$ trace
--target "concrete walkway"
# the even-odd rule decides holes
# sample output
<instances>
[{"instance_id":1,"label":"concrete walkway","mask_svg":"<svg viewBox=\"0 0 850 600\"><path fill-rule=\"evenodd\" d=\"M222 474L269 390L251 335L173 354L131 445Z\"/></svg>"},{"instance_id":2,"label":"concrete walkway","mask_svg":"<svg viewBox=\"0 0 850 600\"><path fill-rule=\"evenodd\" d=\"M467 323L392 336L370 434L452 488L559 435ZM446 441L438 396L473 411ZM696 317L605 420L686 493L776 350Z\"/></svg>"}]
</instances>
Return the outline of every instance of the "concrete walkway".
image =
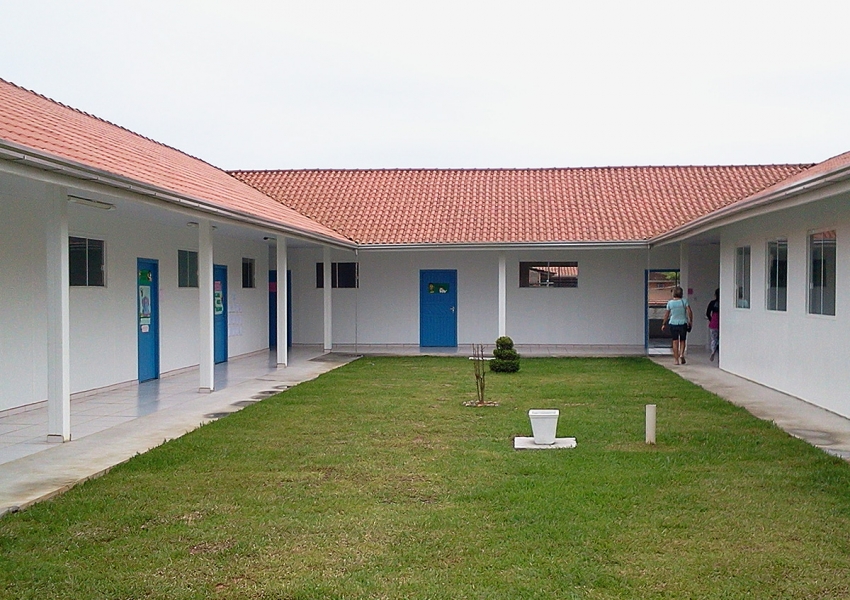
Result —
<instances>
[{"instance_id":1,"label":"concrete walkway","mask_svg":"<svg viewBox=\"0 0 850 600\"><path fill-rule=\"evenodd\" d=\"M72 400L72 441L64 444L46 443L47 407L0 415L0 514L21 509L62 492L168 440L178 437L206 423L287 388L316 377L354 359L354 354L323 354L320 348L296 348L290 355L290 366L278 369L271 354L264 352L216 366L216 392L199 395L197 369L139 385L129 385ZM850 420L797 399L720 370L716 363L709 362L707 352L690 351L687 365L674 366L669 355L651 356L652 360L700 386L746 409L758 418L771 421L784 430L835 456L850 460ZM470 348L434 349L424 352L419 347L395 348L392 353L414 355L431 354L464 355ZM571 354L568 348L526 348L519 349L526 356L563 356ZM359 347L360 353L369 354L369 347ZM390 353L376 347L375 354Z\"/></svg>"},{"instance_id":2,"label":"concrete walkway","mask_svg":"<svg viewBox=\"0 0 850 600\"><path fill-rule=\"evenodd\" d=\"M721 370L715 362L710 362L708 353L700 349L692 352L689 348L686 365L675 366L671 356L650 356L653 361L669 369L697 385L726 399L736 405L744 408L758 418L772 422L788 433L806 441L832 455L850 461L850 420L792 396L779 392Z\"/></svg>"},{"instance_id":3,"label":"concrete walkway","mask_svg":"<svg viewBox=\"0 0 850 600\"><path fill-rule=\"evenodd\" d=\"M72 442L51 444L46 441L47 409L43 404L31 410L12 412L0 416L0 514L21 509L65 491L76 484L104 473L114 466L167 441L259 400L320 375L352 360L354 356L323 353L320 347L294 349L287 368L277 368L273 356L266 351L215 366L216 392L199 394L197 369L145 383L128 385L74 399L71 404Z\"/></svg>"}]
</instances>

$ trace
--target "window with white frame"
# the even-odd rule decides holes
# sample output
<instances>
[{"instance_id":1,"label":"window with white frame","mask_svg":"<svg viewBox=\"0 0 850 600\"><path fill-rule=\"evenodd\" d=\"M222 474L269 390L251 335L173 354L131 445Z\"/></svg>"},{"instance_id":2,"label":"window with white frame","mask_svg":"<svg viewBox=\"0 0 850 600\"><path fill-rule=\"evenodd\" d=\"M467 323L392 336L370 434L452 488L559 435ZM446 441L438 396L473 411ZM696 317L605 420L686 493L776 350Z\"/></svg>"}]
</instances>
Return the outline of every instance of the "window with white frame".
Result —
<instances>
[{"instance_id":1,"label":"window with white frame","mask_svg":"<svg viewBox=\"0 0 850 600\"><path fill-rule=\"evenodd\" d=\"M736 247L735 270L735 305L739 308L750 308L750 290L751 268L751 251L749 246Z\"/></svg>"},{"instance_id":2,"label":"window with white frame","mask_svg":"<svg viewBox=\"0 0 850 600\"><path fill-rule=\"evenodd\" d=\"M78 237L69 237L69 282L71 286L92 286L101 287L105 286L105 241Z\"/></svg>"},{"instance_id":3,"label":"window with white frame","mask_svg":"<svg viewBox=\"0 0 850 600\"><path fill-rule=\"evenodd\" d=\"M787 265L788 245L787 240L780 239L768 242L767 247L767 286L766 309L773 311L787 311Z\"/></svg>"},{"instance_id":4,"label":"window with white frame","mask_svg":"<svg viewBox=\"0 0 850 600\"><path fill-rule=\"evenodd\" d=\"M519 287L561 287L574 288L578 287L578 262L519 262Z\"/></svg>"},{"instance_id":5,"label":"window with white frame","mask_svg":"<svg viewBox=\"0 0 850 600\"><path fill-rule=\"evenodd\" d=\"M194 251L182 250L178 250L178 288L198 288L198 253Z\"/></svg>"},{"instance_id":6,"label":"window with white frame","mask_svg":"<svg viewBox=\"0 0 850 600\"><path fill-rule=\"evenodd\" d=\"M836 289L836 232L834 230L814 233L808 236L808 264L809 268L808 279L809 290L808 299L808 310L809 314L835 315Z\"/></svg>"}]
</instances>

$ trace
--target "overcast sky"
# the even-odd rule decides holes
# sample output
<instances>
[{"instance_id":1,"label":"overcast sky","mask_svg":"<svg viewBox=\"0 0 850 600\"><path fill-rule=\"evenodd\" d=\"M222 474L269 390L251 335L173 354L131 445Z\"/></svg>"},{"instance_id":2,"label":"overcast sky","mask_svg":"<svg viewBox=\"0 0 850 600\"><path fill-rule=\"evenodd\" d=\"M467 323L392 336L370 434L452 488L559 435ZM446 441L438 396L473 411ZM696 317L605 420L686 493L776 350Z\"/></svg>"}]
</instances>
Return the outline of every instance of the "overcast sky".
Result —
<instances>
[{"instance_id":1,"label":"overcast sky","mask_svg":"<svg viewBox=\"0 0 850 600\"><path fill-rule=\"evenodd\" d=\"M452 167L521 167L786 163L819 161L850 149L850 0L768 1L571 1L357 0L241 1L0 0L0 77L228 169Z\"/></svg>"}]
</instances>

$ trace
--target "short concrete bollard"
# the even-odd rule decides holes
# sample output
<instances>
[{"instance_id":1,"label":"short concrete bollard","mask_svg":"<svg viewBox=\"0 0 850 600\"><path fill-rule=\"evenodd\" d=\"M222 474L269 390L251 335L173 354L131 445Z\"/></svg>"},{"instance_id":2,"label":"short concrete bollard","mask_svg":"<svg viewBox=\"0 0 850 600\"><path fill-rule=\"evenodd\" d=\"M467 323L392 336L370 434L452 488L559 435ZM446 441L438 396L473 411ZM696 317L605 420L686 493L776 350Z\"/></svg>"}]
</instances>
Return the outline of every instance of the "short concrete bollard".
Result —
<instances>
[{"instance_id":1,"label":"short concrete bollard","mask_svg":"<svg viewBox=\"0 0 850 600\"><path fill-rule=\"evenodd\" d=\"M645 419L646 427L646 444L656 444L656 405L652 404L650 405L646 405L646 415Z\"/></svg>"}]
</instances>

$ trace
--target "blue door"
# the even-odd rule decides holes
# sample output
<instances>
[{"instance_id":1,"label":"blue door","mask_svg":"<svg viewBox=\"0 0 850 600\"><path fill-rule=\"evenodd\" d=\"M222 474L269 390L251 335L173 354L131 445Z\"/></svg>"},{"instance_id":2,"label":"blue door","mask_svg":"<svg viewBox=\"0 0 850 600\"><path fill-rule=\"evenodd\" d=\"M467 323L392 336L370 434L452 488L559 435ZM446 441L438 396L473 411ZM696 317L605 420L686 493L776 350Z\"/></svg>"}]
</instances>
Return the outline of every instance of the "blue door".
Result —
<instances>
[{"instance_id":1,"label":"blue door","mask_svg":"<svg viewBox=\"0 0 850 600\"><path fill-rule=\"evenodd\" d=\"M159 330L158 307L158 262L154 260L137 258L137 325L138 347L138 378L140 382L159 378Z\"/></svg>"},{"instance_id":2,"label":"blue door","mask_svg":"<svg viewBox=\"0 0 850 600\"><path fill-rule=\"evenodd\" d=\"M420 270L420 346L433 347L457 347L457 270Z\"/></svg>"},{"instance_id":3,"label":"blue door","mask_svg":"<svg viewBox=\"0 0 850 600\"><path fill-rule=\"evenodd\" d=\"M277 270L269 270L269 347L275 347L277 343ZM291 299L292 295L291 276L291 271L287 269L287 347L292 347L292 312Z\"/></svg>"},{"instance_id":4,"label":"blue door","mask_svg":"<svg viewBox=\"0 0 850 600\"><path fill-rule=\"evenodd\" d=\"M214 361L216 364L226 362L228 357L227 336L227 267L223 265L214 265L214 292L213 296L214 314Z\"/></svg>"}]
</instances>

